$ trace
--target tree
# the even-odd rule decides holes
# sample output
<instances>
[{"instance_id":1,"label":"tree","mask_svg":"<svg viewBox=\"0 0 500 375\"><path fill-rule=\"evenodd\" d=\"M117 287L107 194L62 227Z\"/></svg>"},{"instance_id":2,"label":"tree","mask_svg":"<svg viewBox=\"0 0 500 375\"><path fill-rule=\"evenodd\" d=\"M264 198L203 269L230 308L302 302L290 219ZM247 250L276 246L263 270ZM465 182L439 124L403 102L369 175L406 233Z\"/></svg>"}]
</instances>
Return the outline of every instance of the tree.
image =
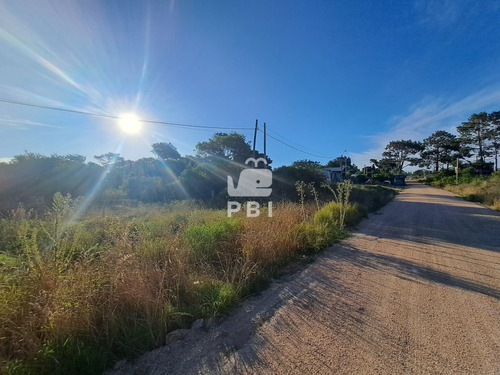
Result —
<instances>
[{"instance_id":1,"label":"tree","mask_svg":"<svg viewBox=\"0 0 500 375\"><path fill-rule=\"evenodd\" d=\"M456 136L448 132L442 130L438 130L428 137L423 140L423 149L420 154L421 158L420 166L427 166L434 165L434 171L438 172L440 163L446 163L448 164L452 162L452 152L457 150Z\"/></svg>"},{"instance_id":2,"label":"tree","mask_svg":"<svg viewBox=\"0 0 500 375\"><path fill-rule=\"evenodd\" d=\"M395 163L396 167L397 173L401 173L407 161L413 164L417 161L413 158L410 157L422 151L423 147L421 143L419 142L408 140L401 140L399 141L391 141L385 148L385 150L382 155L387 159Z\"/></svg>"},{"instance_id":3,"label":"tree","mask_svg":"<svg viewBox=\"0 0 500 375\"><path fill-rule=\"evenodd\" d=\"M493 149L494 159L495 171L498 171L498 153L500 149L500 111L490 113L488 116L488 118L490 125L488 132L488 138L490 139L492 148Z\"/></svg>"},{"instance_id":4,"label":"tree","mask_svg":"<svg viewBox=\"0 0 500 375\"><path fill-rule=\"evenodd\" d=\"M457 127L457 131L459 132L462 145L465 146L472 146L473 150L477 148L476 160L483 164L485 160L483 159L489 154L487 148L484 146L487 146L486 141L489 136L490 121L486 112L482 112L480 113L471 115L467 122L462 122L462 125Z\"/></svg>"},{"instance_id":5,"label":"tree","mask_svg":"<svg viewBox=\"0 0 500 375\"><path fill-rule=\"evenodd\" d=\"M27 152L23 154L14 156L11 162L0 166L0 213L5 212L18 206L19 202L23 202L24 207L43 211L50 203L55 193L59 192L64 195L81 196L88 195L96 185L102 173L102 168L93 163L86 164L82 162L83 157L70 157L53 154L49 156Z\"/></svg>"},{"instance_id":6,"label":"tree","mask_svg":"<svg viewBox=\"0 0 500 375\"><path fill-rule=\"evenodd\" d=\"M350 176L360 172L359 168L354 164L352 162L351 158L347 156L342 155L342 156L336 158L329 161L325 165L326 168L344 168L344 172L343 173L348 176Z\"/></svg>"},{"instance_id":7,"label":"tree","mask_svg":"<svg viewBox=\"0 0 500 375\"><path fill-rule=\"evenodd\" d=\"M305 169L316 170L320 168L321 168L321 164L319 162L310 160L304 160L306 159L302 160L296 161L292 163L292 167Z\"/></svg>"},{"instance_id":8,"label":"tree","mask_svg":"<svg viewBox=\"0 0 500 375\"><path fill-rule=\"evenodd\" d=\"M252 156L252 151L249 143L245 141L245 137L242 135L234 132L229 134L225 133L216 133L212 138L207 141L201 142L196 145L197 154L199 157L215 159L219 158L223 158L240 163L244 163L246 159Z\"/></svg>"},{"instance_id":9,"label":"tree","mask_svg":"<svg viewBox=\"0 0 500 375\"><path fill-rule=\"evenodd\" d=\"M325 180L325 175L317 168L312 167L315 163L309 164L309 167L305 167L300 161L298 166L294 164L290 166L282 166L273 170L273 186L272 195L273 199L282 200L296 200L298 197L296 187L296 182L301 181L307 184L313 184L318 188Z\"/></svg>"},{"instance_id":10,"label":"tree","mask_svg":"<svg viewBox=\"0 0 500 375\"><path fill-rule=\"evenodd\" d=\"M371 160L370 158L370 162L372 163L372 168L379 168L379 161L376 159L372 158Z\"/></svg>"},{"instance_id":11,"label":"tree","mask_svg":"<svg viewBox=\"0 0 500 375\"><path fill-rule=\"evenodd\" d=\"M395 160L387 158L383 158L379 160L375 159L370 159L370 161L373 165L372 169L373 169L375 173L380 173L386 175L388 175L396 171L397 167Z\"/></svg>"},{"instance_id":12,"label":"tree","mask_svg":"<svg viewBox=\"0 0 500 375\"><path fill-rule=\"evenodd\" d=\"M46 159L47 157L42 155L38 153L29 152L25 150L24 154L15 155L10 162L12 164L16 164L16 163L20 164L29 161L35 160Z\"/></svg>"},{"instance_id":13,"label":"tree","mask_svg":"<svg viewBox=\"0 0 500 375\"><path fill-rule=\"evenodd\" d=\"M85 163L86 157L82 155L78 154L68 154L63 157L64 159L78 162L83 163Z\"/></svg>"},{"instance_id":14,"label":"tree","mask_svg":"<svg viewBox=\"0 0 500 375\"><path fill-rule=\"evenodd\" d=\"M121 158L119 153L114 153L108 152L108 153L100 155L95 155L94 157L98 162L101 166L106 167L109 165L119 163L121 163L125 160L122 156Z\"/></svg>"},{"instance_id":15,"label":"tree","mask_svg":"<svg viewBox=\"0 0 500 375\"><path fill-rule=\"evenodd\" d=\"M179 178L180 185L183 187L190 198L208 200L214 197L224 190L227 185L226 175L221 178L210 163L192 163L183 171Z\"/></svg>"},{"instance_id":16,"label":"tree","mask_svg":"<svg viewBox=\"0 0 500 375\"><path fill-rule=\"evenodd\" d=\"M329 161L325 166L326 167L332 168L335 167L343 167L341 166L347 167L345 168L351 167L352 163L351 158L346 156L341 156Z\"/></svg>"},{"instance_id":17,"label":"tree","mask_svg":"<svg viewBox=\"0 0 500 375\"><path fill-rule=\"evenodd\" d=\"M158 158L165 159L179 159L182 157L181 156L177 150L177 148L170 143L167 143L162 142L158 143L154 143L152 146L153 150L152 151Z\"/></svg>"}]
</instances>

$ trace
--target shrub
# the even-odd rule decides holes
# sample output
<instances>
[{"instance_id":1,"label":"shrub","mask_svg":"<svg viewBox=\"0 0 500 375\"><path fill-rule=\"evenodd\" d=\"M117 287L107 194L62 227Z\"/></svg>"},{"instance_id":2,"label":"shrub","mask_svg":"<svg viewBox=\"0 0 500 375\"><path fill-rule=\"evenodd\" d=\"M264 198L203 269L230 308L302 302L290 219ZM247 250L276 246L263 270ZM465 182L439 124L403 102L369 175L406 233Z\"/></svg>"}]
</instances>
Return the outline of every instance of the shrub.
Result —
<instances>
[{"instance_id":1,"label":"shrub","mask_svg":"<svg viewBox=\"0 0 500 375\"><path fill-rule=\"evenodd\" d=\"M346 235L344 225L349 226L353 225L360 221L361 217L357 206L350 204L345 205L335 202L330 202L317 211L314 216L313 222L305 223L302 227L306 237L306 242L309 247L316 250L322 249L332 244L337 239L341 238Z\"/></svg>"},{"instance_id":2,"label":"shrub","mask_svg":"<svg viewBox=\"0 0 500 375\"><path fill-rule=\"evenodd\" d=\"M196 282L194 289L194 299L192 303L203 317L211 317L223 314L230 310L238 299L238 294L233 285L217 280L210 280L205 282Z\"/></svg>"}]
</instances>

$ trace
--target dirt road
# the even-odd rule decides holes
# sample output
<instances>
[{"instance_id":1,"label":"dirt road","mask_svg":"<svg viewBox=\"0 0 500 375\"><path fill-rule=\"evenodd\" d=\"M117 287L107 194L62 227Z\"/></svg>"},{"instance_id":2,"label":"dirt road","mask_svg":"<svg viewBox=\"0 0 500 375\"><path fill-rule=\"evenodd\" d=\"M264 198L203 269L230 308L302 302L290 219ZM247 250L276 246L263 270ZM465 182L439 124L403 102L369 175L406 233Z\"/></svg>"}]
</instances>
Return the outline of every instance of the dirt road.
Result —
<instances>
[{"instance_id":1,"label":"dirt road","mask_svg":"<svg viewBox=\"0 0 500 375\"><path fill-rule=\"evenodd\" d=\"M183 339L145 355L134 364L121 367L117 373L129 374L384 374L500 374L500 215L493 211L462 200L444 191L421 185L411 185L385 208L362 223L351 237L319 255L315 261L303 270L273 283L265 292L244 302L231 317L216 325L178 332L177 336Z\"/></svg>"}]
</instances>

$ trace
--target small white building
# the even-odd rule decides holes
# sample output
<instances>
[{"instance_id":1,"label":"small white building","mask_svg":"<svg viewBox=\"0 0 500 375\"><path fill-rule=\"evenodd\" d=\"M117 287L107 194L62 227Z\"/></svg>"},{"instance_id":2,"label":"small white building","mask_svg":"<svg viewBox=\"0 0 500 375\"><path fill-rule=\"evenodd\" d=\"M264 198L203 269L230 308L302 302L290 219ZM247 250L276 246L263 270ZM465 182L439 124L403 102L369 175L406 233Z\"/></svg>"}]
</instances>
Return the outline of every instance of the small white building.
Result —
<instances>
[{"instance_id":1,"label":"small white building","mask_svg":"<svg viewBox=\"0 0 500 375\"><path fill-rule=\"evenodd\" d=\"M343 167L334 167L322 168L321 171L325 174L326 180L329 183L342 182L345 176L345 166L341 166Z\"/></svg>"}]
</instances>

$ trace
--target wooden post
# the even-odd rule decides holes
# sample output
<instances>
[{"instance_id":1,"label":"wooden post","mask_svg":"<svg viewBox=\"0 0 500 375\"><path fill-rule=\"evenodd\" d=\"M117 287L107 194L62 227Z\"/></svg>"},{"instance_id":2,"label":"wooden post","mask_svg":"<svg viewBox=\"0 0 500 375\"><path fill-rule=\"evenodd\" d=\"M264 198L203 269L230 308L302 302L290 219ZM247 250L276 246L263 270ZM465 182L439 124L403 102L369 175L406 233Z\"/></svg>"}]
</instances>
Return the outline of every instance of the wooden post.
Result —
<instances>
[{"instance_id":1,"label":"wooden post","mask_svg":"<svg viewBox=\"0 0 500 375\"><path fill-rule=\"evenodd\" d=\"M253 143L253 155L254 159L256 157L255 153L256 149L256 138L258 127L258 119L256 119L254 134Z\"/></svg>"},{"instance_id":2,"label":"wooden post","mask_svg":"<svg viewBox=\"0 0 500 375\"><path fill-rule=\"evenodd\" d=\"M267 162L267 158L266 143L266 124L265 121L263 126L264 128L264 140L263 147L264 157L266 160Z\"/></svg>"}]
</instances>

